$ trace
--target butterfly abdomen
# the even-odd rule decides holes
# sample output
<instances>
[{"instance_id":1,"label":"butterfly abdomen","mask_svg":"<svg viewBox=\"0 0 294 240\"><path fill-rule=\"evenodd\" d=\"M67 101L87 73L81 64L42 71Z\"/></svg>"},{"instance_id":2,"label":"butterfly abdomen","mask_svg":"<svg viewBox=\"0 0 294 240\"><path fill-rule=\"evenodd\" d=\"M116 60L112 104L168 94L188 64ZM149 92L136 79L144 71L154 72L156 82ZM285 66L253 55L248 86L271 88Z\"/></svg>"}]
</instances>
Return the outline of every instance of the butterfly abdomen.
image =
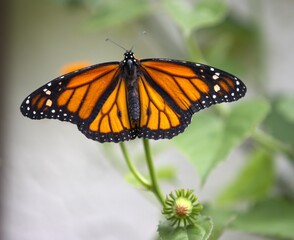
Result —
<instances>
[{"instance_id":1,"label":"butterfly abdomen","mask_svg":"<svg viewBox=\"0 0 294 240\"><path fill-rule=\"evenodd\" d=\"M128 88L128 108L131 121L134 124L138 123L140 115L140 110L139 99L138 90L134 88Z\"/></svg>"}]
</instances>

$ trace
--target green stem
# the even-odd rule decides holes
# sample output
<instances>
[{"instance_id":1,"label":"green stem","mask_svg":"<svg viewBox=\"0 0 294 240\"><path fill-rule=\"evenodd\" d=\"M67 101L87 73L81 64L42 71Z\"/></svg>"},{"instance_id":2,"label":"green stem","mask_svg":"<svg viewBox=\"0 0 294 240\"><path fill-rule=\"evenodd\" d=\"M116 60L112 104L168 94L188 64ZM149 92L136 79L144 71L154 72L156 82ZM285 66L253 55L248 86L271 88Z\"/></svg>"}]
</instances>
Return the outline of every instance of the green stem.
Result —
<instances>
[{"instance_id":1,"label":"green stem","mask_svg":"<svg viewBox=\"0 0 294 240\"><path fill-rule=\"evenodd\" d=\"M260 130L256 130L252 135L252 138L261 145L271 151L277 152L281 152L291 159L294 160L294 153L292 149L284 144L275 139L271 136L264 132Z\"/></svg>"},{"instance_id":2,"label":"green stem","mask_svg":"<svg viewBox=\"0 0 294 240\"><path fill-rule=\"evenodd\" d=\"M163 206L164 206L164 197L158 184L157 178L153 162L151 155L149 143L149 140L147 139L143 139L143 142L145 151L146 159L149 171L151 182L151 190L156 196Z\"/></svg>"},{"instance_id":3,"label":"green stem","mask_svg":"<svg viewBox=\"0 0 294 240\"><path fill-rule=\"evenodd\" d=\"M121 141L120 145L123 155L126 161L127 165L129 168L131 172L134 176L146 189L151 190L152 188L151 184L141 175L135 167L131 160L129 156L126 148L124 143L122 142Z\"/></svg>"}]
</instances>

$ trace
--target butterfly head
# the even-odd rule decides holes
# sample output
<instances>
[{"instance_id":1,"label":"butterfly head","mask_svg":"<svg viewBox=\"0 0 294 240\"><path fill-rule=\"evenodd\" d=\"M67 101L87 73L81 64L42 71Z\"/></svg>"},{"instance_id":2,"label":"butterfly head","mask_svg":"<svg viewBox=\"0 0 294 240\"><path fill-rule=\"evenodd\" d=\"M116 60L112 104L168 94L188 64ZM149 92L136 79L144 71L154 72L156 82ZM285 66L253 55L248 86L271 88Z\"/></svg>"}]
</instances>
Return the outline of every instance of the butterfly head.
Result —
<instances>
[{"instance_id":1,"label":"butterfly head","mask_svg":"<svg viewBox=\"0 0 294 240\"><path fill-rule=\"evenodd\" d=\"M137 60L134 55L134 53L130 50L129 50L124 53L124 60L122 62L123 65L127 75L133 75L136 70Z\"/></svg>"},{"instance_id":2,"label":"butterfly head","mask_svg":"<svg viewBox=\"0 0 294 240\"><path fill-rule=\"evenodd\" d=\"M127 50L124 54L124 59L127 63L128 60L132 60L135 59L134 52L133 54L132 50Z\"/></svg>"}]
</instances>

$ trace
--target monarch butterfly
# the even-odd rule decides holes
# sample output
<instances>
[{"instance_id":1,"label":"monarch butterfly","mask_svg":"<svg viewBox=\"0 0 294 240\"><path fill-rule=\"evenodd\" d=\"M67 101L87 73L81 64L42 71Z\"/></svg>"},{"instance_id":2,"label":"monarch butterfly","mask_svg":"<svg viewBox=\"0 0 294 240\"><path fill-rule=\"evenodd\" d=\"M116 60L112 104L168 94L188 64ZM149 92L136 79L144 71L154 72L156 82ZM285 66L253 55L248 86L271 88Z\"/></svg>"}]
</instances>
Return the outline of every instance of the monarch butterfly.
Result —
<instances>
[{"instance_id":1,"label":"monarch butterfly","mask_svg":"<svg viewBox=\"0 0 294 240\"><path fill-rule=\"evenodd\" d=\"M236 77L219 69L209 66L192 62L161 58L143 59L135 58L132 49L126 51L122 62L111 62L98 64L83 68L58 77L36 90L23 101L20 108L23 115L33 119L52 118L70 122L76 124L81 132L88 138L101 142L118 142L130 140L135 138L162 139L170 139L182 132L190 124L193 113L217 103L235 101L244 96L246 92L246 87L243 82Z\"/></svg>"}]
</instances>

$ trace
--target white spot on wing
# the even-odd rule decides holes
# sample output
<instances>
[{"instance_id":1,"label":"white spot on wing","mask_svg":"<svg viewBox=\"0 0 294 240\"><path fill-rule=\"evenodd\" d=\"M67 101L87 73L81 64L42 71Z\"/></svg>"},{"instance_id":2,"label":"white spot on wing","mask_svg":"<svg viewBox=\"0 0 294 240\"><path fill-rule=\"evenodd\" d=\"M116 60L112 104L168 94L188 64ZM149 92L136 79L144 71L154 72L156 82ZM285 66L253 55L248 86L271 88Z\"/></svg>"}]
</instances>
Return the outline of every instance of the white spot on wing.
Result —
<instances>
[{"instance_id":1,"label":"white spot on wing","mask_svg":"<svg viewBox=\"0 0 294 240\"><path fill-rule=\"evenodd\" d=\"M212 76L213 79L216 80L220 77L219 76L215 74L215 75Z\"/></svg>"},{"instance_id":2,"label":"white spot on wing","mask_svg":"<svg viewBox=\"0 0 294 240\"><path fill-rule=\"evenodd\" d=\"M214 91L216 92L220 91L221 88L220 87L218 84L215 84L214 87Z\"/></svg>"},{"instance_id":3,"label":"white spot on wing","mask_svg":"<svg viewBox=\"0 0 294 240\"><path fill-rule=\"evenodd\" d=\"M47 100L45 104L46 106L51 107L52 105L52 100L48 99Z\"/></svg>"}]
</instances>

